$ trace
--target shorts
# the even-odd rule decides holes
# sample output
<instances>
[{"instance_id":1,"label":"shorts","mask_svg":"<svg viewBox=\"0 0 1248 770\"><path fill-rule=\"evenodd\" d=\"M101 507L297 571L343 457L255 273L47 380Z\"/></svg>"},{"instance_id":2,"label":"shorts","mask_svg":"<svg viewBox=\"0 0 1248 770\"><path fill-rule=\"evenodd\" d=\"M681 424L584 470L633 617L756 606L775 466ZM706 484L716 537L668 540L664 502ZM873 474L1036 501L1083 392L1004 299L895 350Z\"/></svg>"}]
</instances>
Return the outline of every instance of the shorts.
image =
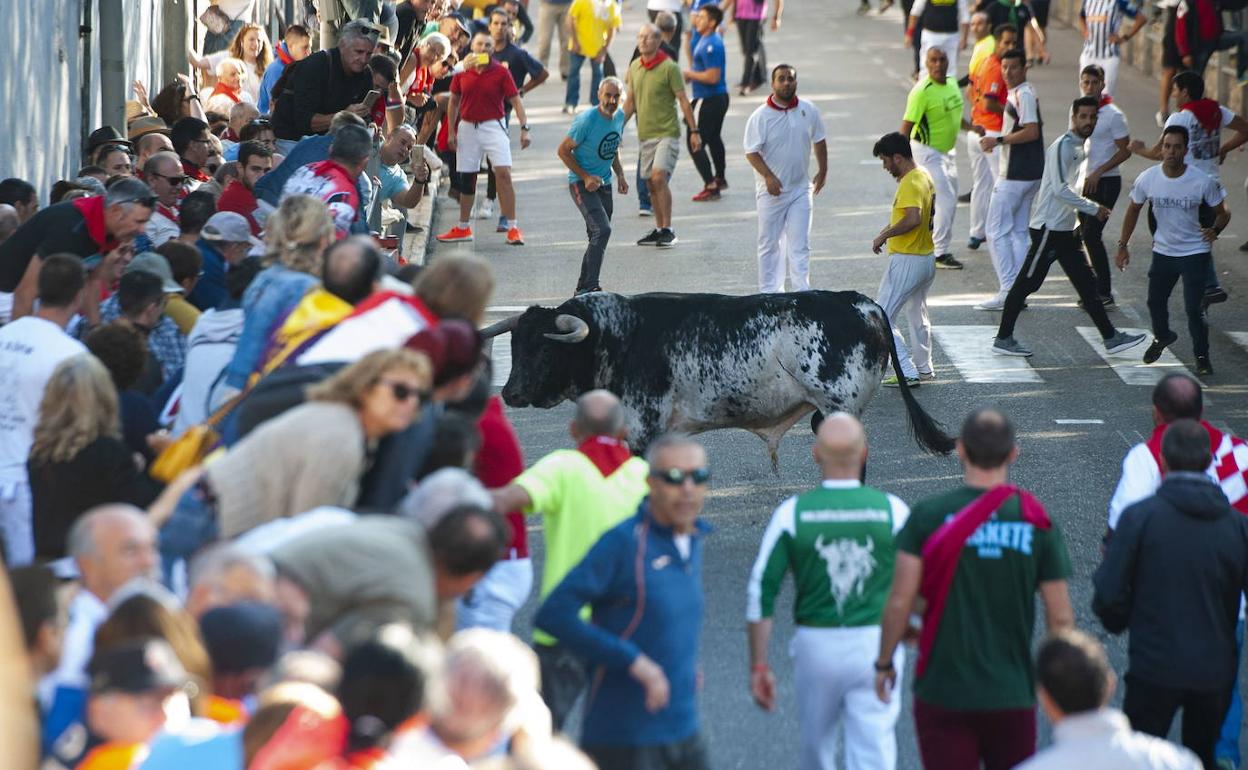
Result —
<instances>
[{"instance_id":1,"label":"shorts","mask_svg":"<svg viewBox=\"0 0 1248 770\"><path fill-rule=\"evenodd\" d=\"M1170 7L1165 9L1165 20L1162 41L1162 58L1161 63L1163 68L1176 69L1181 69L1181 56L1178 49L1176 39L1177 7Z\"/></svg>"},{"instance_id":2,"label":"shorts","mask_svg":"<svg viewBox=\"0 0 1248 770\"><path fill-rule=\"evenodd\" d=\"M645 178L650 177L655 169L663 171L670 177L674 171L679 155L679 150L681 141L680 137L660 137L641 141L639 155L640 167L640 177Z\"/></svg>"},{"instance_id":3,"label":"shorts","mask_svg":"<svg viewBox=\"0 0 1248 770\"><path fill-rule=\"evenodd\" d=\"M459 125L456 155L456 170L461 173L476 173L480 171L482 161L488 158L495 167L510 167L512 163L509 136L501 118L476 124L462 120Z\"/></svg>"}]
</instances>

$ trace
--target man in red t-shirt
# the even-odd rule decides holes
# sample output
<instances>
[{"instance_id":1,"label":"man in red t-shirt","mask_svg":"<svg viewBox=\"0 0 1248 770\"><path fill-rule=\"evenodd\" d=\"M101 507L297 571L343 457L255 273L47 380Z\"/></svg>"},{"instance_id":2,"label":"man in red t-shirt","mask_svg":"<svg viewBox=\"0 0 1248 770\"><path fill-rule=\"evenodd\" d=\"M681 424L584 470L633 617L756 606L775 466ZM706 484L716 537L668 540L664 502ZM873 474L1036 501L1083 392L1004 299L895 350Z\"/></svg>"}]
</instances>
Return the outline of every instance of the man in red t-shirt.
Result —
<instances>
[{"instance_id":1,"label":"man in red t-shirt","mask_svg":"<svg viewBox=\"0 0 1248 770\"><path fill-rule=\"evenodd\" d=\"M273 150L261 142L248 140L240 144L238 159L240 170L240 177L231 181L226 187L219 198L217 207L218 211L233 211L246 218L253 236L260 237L262 229L255 215L259 204L254 193L254 186L259 179L273 169Z\"/></svg>"},{"instance_id":2,"label":"man in red t-shirt","mask_svg":"<svg viewBox=\"0 0 1248 770\"><path fill-rule=\"evenodd\" d=\"M465 59L465 69L452 78L449 108L448 146L456 152L456 171L464 175L459 199L460 217L458 225L436 237L443 242L472 241L473 237L470 220L477 176L483 159L488 158L494 170L502 215L507 224L507 244L523 246L523 236L517 223L515 194L510 171L512 166L508 133L504 119L506 103L510 104L521 127L521 149L529 146L529 128L523 104L509 70L491 57L494 42L487 32L479 32L472 40L470 53Z\"/></svg>"}]
</instances>

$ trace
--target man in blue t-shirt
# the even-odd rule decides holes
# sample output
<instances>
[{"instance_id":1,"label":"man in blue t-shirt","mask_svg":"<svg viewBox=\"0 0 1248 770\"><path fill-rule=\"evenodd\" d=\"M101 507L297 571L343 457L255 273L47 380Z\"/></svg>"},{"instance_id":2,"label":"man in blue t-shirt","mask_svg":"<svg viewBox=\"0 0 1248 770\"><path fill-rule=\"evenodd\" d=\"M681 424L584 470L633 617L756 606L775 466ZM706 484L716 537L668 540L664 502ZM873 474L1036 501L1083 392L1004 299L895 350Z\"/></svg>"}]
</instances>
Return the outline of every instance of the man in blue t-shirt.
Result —
<instances>
[{"instance_id":1,"label":"man in blue t-shirt","mask_svg":"<svg viewBox=\"0 0 1248 770\"><path fill-rule=\"evenodd\" d=\"M558 155L569 170L568 176L570 193L586 224L589 245L584 255L575 295L600 291L599 274L611 232L613 201L611 189L612 173L616 175L617 185L621 195L627 194L628 188L619 157L619 147L625 120L623 112L618 110L623 90L623 83L617 77L607 77L599 84L597 108L578 114L558 149Z\"/></svg>"},{"instance_id":2,"label":"man in blue t-shirt","mask_svg":"<svg viewBox=\"0 0 1248 770\"><path fill-rule=\"evenodd\" d=\"M693 15L694 33L690 37L692 67L683 71L684 80L692 84L692 107L698 123L696 128L701 138L701 148L696 152L689 146L690 154L696 167L704 182L704 189L692 198L698 202L716 200L728 186L724 176L726 159L724 146L721 135L723 123L730 102L726 82L726 59L724 42L717 29L723 18L723 10L715 4L704 4ZM688 136L692 136L695 126L689 126Z\"/></svg>"}]
</instances>

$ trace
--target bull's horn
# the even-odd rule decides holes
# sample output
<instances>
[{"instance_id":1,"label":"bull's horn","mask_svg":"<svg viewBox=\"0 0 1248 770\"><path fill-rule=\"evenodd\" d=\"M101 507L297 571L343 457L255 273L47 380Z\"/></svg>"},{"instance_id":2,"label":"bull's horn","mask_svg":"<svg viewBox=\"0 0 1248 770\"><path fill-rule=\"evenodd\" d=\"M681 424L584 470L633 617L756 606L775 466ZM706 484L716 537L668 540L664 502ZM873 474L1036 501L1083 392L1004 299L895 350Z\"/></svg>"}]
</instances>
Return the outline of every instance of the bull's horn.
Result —
<instances>
[{"instance_id":1,"label":"bull's horn","mask_svg":"<svg viewBox=\"0 0 1248 770\"><path fill-rule=\"evenodd\" d=\"M544 333L545 337L553 341L564 343L578 343L586 339L590 331L589 326L586 321L576 316L568 314L559 314L555 320L555 326L563 333Z\"/></svg>"},{"instance_id":2,"label":"bull's horn","mask_svg":"<svg viewBox=\"0 0 1248 770\"><path fill-rule=\"evenodd\" d=\"M481 335L484 339L489 339L504 333L510 332L514 330L520 318L519 313L499 321L479 331Z\"/></svg>"}]
</instances>

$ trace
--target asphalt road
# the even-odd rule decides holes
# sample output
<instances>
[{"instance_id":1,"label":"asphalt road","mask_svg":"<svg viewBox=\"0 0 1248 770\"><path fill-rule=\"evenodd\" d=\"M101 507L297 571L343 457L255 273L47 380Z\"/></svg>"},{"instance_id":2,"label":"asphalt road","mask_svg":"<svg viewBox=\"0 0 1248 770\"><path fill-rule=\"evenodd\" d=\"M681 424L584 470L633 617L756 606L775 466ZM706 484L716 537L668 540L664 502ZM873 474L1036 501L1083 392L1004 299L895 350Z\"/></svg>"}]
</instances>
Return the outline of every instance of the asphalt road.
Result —
<instances>
[{"instance_id":1,"label":"asphalt road","mask_svg":"<svg viewBox=\"0 0 1248 770\"><path fill-rule=\"evenodd\" d=\"M1073 563L1071 593L1079 626L1106 640L1117 672L1126 671L1123 639L1108 638L1090 612L1090 577L1097 564L1107 505L1126 449L1151 431L1149 387L1159 368L1110 367L1076 329L1092 323L1076 306L1074 290L1057 267L1020 321L1018 336L1037 351L1021 371L1002 373L970 354L986 349L999 316L970 308L997 288L986 249L966 251L967 207L960 206L955 220L955 254L968 264L964 272L939 271L931 294L931 318L938 331L935 359L939 380L918 392L926 408L953 430L972 407L995 404L1017 421L1022 451L1013 478L1039 496L1064 531ZM871 237L884 225L896 184L870 155L873 141L898 126L908 88L909 52L901 48L899 14L855 16L855 4L788 0L782 30L767 35L768 62L797 65L800 96L821 109L829 131L830 184L816 200L811 283L817 288L854 289L874 296L885 261L870 252ZM707 541L705 576L708 603L703 628L703 723L715 768L794 767L797 728L787 642L791 629L790 590L779 608L771 658L781 686L778 712L765 716L749 701L744 617L744 586L766 520L779 500L818 481L810 457L812 437L803 421L783 440L779 476L773 475L762 442L744 431L719 431L703 436L715 475L704 513L716 530ZM701 184L688 157L682 158L674 179L676 248L662 251L632 245L653 223L637 217L634 193L616 202L615 232L601 280L606 289L627 294L651 291L750 293L756 291L755 219L752 178L740 145L745 120L766 95L733 98L725 126L731 188L718 203L690 203ZM553 152L571 119L559 113L563 87L557 76L526 99L535 141L523 152L513 139L520 219L528 245L510 248L486 226L475 244L434 245L430 254L475 253L490 260L499 279L490 320L531 304L555 305L572 294L584 245L584 229L566 190L564 169ZM1241 187L1248 164L1238 153L1222 170L1235 216L1215 254L1232 301L1213 310L1212 355L1217 375L1206 378L1209 419L1242 435L1248 433L1247 348L1248 315L1240 299L1248 293L1248 271L1236 247L1248 234L1248 213ZM884 388L863 416L872 445L868 481L912 502L956 484L961 474L955 459L925 456L910 439L899 395ZM1066 28L1051 29L1053 64L1033 70L1051 142L1076 91L1078 36ZM568 443L566 427L572 411L567 404L551 410L510 410L529 462ZM1146 233L1133 241L1136 264L1114 283L1120 306L1110 317L1121 327L1145 327ZM1155 83L1132 70L1122 72L1117 98L1138 136L1154 139ZM898 728L902 768L919 767L908 692ZM621 35L611 49L616 62L626 61L645 10L630 0ZM1181 337L1169 366L1192 366L1192 355L1177 298L1170 304ZM726 30L730 83L740 74L740 59L735 28ZM444 200L435 219L435 233L454 224L453 206ZM637 145L631 126L622 148L626 170L635 162ZM959 146L961 190L969 189L969 170ZM1132 159L1123 168L1128 183L1146 164ZM528 634L532 605L517 621L517 633ZM1106 231L1115 241L1123 205ZM540 562L540 520L532 522Z\"/></svg>"}]
</instances>

